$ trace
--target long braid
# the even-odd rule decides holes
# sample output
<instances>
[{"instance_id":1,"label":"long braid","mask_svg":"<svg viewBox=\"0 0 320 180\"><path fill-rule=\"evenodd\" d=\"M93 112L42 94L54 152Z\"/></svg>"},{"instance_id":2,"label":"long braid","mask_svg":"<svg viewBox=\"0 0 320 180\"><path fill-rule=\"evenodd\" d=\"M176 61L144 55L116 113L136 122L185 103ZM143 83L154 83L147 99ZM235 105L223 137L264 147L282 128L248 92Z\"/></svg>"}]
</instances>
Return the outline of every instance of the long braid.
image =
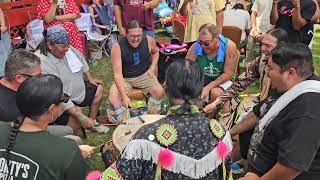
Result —
<instances>
[{"instance_id":1,"label":"long braid","mask_svg":"<svg viewBox=\"0 0 320 180\"><path fill-rule=\"evenodd\" d=\"M184 101L184 102L181 106L178 111L178 114L181 115L187 112L191 113L191 108L190 97L186 95L183 97Z\"/></svg>"},{"instance_id":2,"label":"long braid","mask_svg":"<svg viewBox=\"0 0 320 180\"><path fill-rule=\"evenodd\" d=\"M11 129L8 139L8 142L5 154L5 159L7 160L7 164L9 168L9 165L10 153L13 148L13 145L14 147L16 137L19 131L19 129L24 120L24 118L20 116L18 117L17 117L12 128Z\"/></svg>"}]
</instances>

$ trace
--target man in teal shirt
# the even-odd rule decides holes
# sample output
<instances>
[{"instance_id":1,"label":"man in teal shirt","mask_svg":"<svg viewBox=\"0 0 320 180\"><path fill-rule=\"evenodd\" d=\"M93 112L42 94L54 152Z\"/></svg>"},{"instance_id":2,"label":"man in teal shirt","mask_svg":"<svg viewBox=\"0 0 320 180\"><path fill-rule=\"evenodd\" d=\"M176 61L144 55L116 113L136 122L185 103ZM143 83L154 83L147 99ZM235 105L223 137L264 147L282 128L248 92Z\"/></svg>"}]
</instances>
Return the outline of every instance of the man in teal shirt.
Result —
<instances>
[{"instance_id":1,"label":"man in teal shirt","mask_svg":"<svg viewBox=\"0 0 320 180\"><path fill-rule=\"evenodd\" d=\"M197 62L201 67L204 72L205 76L205 86L202 92L201 98L205 98L210 95L210 101L214 100L220 95L232 84L230 80L237 66L237 61L238 55L237 48L234 42L217 33L216 27L212 24L205 24L200 27L199 32L199 37L197 41L191 46L186 57L186 59L192 60Z\"/></svg>"}]
</instances>

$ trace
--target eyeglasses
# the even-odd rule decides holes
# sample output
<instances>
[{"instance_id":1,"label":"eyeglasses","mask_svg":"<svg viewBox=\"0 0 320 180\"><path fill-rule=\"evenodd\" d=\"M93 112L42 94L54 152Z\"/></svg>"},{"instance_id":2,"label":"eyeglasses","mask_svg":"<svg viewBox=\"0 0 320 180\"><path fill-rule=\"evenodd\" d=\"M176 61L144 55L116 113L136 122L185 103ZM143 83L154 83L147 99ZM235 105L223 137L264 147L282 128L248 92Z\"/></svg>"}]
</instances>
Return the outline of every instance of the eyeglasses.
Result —
<instances>
[{"instance_id":1,"label":"eyeglasses","mask_svg":"<svg viewBox=\"0 0 320 180\"><path fill-rule=\"evenodd\" d=\"M28 74L20 73L15 75L20 75L25 76L29 78L33 77L37 77L41 75L41 73L39 74L34 75Z\"/></svg>"},{"instance_id":2,"label":"eyeglasses","mask_svg":"<svg viewBox=\"0 0 320 180\"><path fill-rule=\"evenodd\" d=\"M131 39L140 39L142 36L142 34L138 35L129 35L127 36Z\"/></svg>"},{"instance_id":3,"label":"eyeglasses","mask_svg":"<svg viewBox=\"0 0 320 180\"><path fill-rule=\"evenodd\" d=\"M61 103L66 103L70 100L70 96L64 93L63 94L63 95L61 99L59 100L58 104Z\"/></svg>"}]
</instances>

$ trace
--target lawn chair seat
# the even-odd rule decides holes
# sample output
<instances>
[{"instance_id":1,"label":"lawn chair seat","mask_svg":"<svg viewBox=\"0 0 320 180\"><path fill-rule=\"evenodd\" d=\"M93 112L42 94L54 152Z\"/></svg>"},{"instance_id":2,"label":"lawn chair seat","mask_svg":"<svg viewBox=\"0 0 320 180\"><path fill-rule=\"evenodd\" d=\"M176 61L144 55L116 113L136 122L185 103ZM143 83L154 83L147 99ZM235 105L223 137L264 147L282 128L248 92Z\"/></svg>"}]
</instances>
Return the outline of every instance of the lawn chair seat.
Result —
<instances>
[{"instance_id":1,"label":"lawn chair seat","mask_svg":"<svg viewBox=\"0 0 320 180\"><path fill-rule=\"evenodd\" d=\"M227 38L232 40L236 45L238 49L239 50L240 50L240 46L241 36L242 32L241 29L235 26L223 26L222 33L223 36L227 37Z\"/></svg>"}]
</instances>

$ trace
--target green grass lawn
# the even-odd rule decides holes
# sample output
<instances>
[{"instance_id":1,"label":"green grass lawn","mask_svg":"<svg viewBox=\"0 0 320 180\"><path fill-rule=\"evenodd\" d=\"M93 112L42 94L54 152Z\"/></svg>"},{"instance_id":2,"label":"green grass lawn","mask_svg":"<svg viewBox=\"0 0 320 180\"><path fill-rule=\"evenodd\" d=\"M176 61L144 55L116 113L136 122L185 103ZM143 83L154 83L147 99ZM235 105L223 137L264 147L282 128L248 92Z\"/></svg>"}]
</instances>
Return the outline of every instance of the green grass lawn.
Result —
<instances>
[{"instance_id":1,"label":"green grass lawn","mask_svg":"<svg viewBox=\"0 0 320 180\"><path fill-rule=\"evenodd\" d=\"M104 115L105 104L108 94L110 86L113 80L113 73L110 60L108 57L104 57L104 58L95 62L90 65L91 71L94 75L96 77L103 80L104 84L104 99L100 110ZM83 142L92 146L96 146L111 139L113 131L114 131L114 127L110 129L109 133L104 135L93 133L88 133L88 138ZM317 25L317 29L315 35L316 41L313 45L312 50L314 57L314 63L317 74L320 74L320 25ZM92 163L94 169L104 170L104 166L100 156L98 154L98 150L97 153L90 159ZM157 30L157 37L169 42L170 38L163 30ZM256 86L252 86L247 89L246 92L250 92L252 93L257 92L258 83Z\"/></svg>"}]
</instances>

